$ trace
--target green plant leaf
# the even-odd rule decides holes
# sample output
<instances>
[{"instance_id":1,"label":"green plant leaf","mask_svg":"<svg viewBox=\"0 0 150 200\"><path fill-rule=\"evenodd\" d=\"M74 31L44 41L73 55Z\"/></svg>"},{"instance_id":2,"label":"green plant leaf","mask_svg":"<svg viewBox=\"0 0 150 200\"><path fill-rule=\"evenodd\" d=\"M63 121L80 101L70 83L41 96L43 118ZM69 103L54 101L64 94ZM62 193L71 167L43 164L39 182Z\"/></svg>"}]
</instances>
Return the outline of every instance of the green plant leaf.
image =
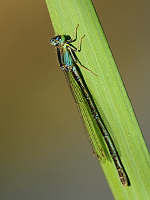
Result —
<instances>
[{"instance_id":1,"label":"green plant leaf","mask_svg":"<svg viewBox=\"0 0 150 200\"><path fill-rule=\"evenodd\" d=\"M107 161L101 164L107 180L115 198L120 200L123 199L150 199L150 156L132 107L123 83L103 31L100 23L92 3L90 0L56 0L58 1L50 0L46 0L47 5L51 19L55 32L55 34L68 35L72 36L75 27L79 24L77 35L78 39L72 45L77 46L80 38L85 34L85 37L82 42L82 51L76 54L80 62L87 68L99 76L97 77L82 68L80 69L87 87L109 133L115 142L116 148L120 156L121 161L128 176L131 185L127 187L123 187L118 177L117 171L113 162Z\"/></svg>"}]
</instances>

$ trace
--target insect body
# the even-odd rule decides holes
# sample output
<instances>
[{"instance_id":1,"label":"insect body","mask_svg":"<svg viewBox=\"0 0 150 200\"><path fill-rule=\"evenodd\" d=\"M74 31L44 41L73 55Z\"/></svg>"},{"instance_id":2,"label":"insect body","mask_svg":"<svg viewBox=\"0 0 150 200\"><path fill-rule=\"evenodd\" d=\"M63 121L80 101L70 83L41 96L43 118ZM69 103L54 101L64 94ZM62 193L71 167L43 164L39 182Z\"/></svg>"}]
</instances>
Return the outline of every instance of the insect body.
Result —
<instances>
[{"instance_id":1,"label":"insect body","mask_svg":"<svg viewBox=\"0 0 150 200\"><path fill-rule=\"evenodd\" d=\"M86 87L83 80L82 79L78 72L78 68L81 67L93 74L95 75L93 72L87 69L78 63L76 58L74 54L74 52L78 52L80 47L81 41L82 40L84 36L81 38L77 49L76 49L69 44L73 42L75 37L78 26L77 26L71 39L67 40L65 35L58 35L54 37L50 40L50 44L55 46L57 50L57 54L60 66L68 77L69 81L70 82L74 81L77 83L75 83L80 89L85 98L87 103L89 106L91 114L92 114L95 121L99 128L106 143L117 170L119 175L120 180L124 187L128 185L126 174L124 170L113 142L107 130L104 125L100 116ZM100 155L102 155L101 157L105 158L104 151L99 149L99 153L95 153L95 154L99 161ZM78 98L78 94L76 93L75 92L74 96ZM74 91L74 89L71 85L71 90ZM104 152L103 153L100 153L100 152Z\"/></svg>"}]
</instances>

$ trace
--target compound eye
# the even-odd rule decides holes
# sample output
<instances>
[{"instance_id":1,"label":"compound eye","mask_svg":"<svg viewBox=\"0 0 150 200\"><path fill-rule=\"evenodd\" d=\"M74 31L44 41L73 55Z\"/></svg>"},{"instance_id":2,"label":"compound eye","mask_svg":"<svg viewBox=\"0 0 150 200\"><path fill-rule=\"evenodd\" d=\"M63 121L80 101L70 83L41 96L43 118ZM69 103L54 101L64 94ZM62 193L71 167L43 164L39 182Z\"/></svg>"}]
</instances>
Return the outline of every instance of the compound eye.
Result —
<instances>
[{"instance_id":1,"label":"compound eye","mask_svg":"<svg viewBox=\"0 0 150 200\"><path fill-rule=\"evenodd\" d=\"M57 36L56 39L58 42L60 40L60 36Z\"/></svg>"}]
</instances>

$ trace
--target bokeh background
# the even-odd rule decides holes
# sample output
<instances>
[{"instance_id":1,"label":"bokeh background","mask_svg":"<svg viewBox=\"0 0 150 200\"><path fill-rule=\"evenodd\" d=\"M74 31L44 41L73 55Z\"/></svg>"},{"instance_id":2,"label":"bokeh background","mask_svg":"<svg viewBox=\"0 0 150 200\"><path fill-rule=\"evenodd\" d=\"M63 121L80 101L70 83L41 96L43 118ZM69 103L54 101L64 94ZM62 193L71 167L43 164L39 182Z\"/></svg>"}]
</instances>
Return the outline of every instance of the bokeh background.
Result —
<instances>
[{"instance_id":1,"label":"bokeh background","mask_svg":"<svg viewBox=\"0 0 150 200\"><path fill-rule=\"evenodd\" d=\"M45 0L37 1L1 0L0 3L0 199L3 200L50 200L71 200L85 200L113 199L112 195L103 173L99 164L93 156L85 134L76 106L69 90L63 73L60 69L57 61L55 49L49 45L49 39L54 33L46 5ZM114 1L108 0L103 1L93 0L98 15L117 64L131 101L148 147L150 150L150 136L149 132L150 126L150 49L150 3L148 0L138 1L128 0L123 2L118 0Z\"/></svg>"}]
</instances>

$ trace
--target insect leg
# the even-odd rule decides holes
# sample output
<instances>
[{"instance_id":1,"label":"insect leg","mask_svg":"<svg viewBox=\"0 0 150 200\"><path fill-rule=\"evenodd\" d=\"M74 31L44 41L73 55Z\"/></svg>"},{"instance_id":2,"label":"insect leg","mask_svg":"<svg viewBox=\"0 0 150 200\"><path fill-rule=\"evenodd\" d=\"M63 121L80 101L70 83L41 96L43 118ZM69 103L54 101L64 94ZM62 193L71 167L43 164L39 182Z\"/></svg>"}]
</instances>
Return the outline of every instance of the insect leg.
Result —
<instances>
[{"instance_id":1,"label":"insect leg","mask_svg":"<svg viewBox=\"0 0 150 200\"><path fill-rule=\"evenodd\" d=\"M77 29L79 25L80 24L78 24L75 29L73 35L73 37L69 40L66 41L66 43L70 43L76 40L77 36L76 32L77 34Z\"/></svg>"},{"instance_id":2,"label":"insect leg","mask_svg":"<svg viewBox=\"0 0 150 200\"><path fill-rule=\"evenodd\" d=\"M69 45L69 48L68 48L70 52L72 58L74 62L78 67L82 67L84 69L88 71L94 75L97 76L96 74L95 74L90 70L79 64L75 58L72 52L72 50Z\"/></svg>"}]
</instances>

